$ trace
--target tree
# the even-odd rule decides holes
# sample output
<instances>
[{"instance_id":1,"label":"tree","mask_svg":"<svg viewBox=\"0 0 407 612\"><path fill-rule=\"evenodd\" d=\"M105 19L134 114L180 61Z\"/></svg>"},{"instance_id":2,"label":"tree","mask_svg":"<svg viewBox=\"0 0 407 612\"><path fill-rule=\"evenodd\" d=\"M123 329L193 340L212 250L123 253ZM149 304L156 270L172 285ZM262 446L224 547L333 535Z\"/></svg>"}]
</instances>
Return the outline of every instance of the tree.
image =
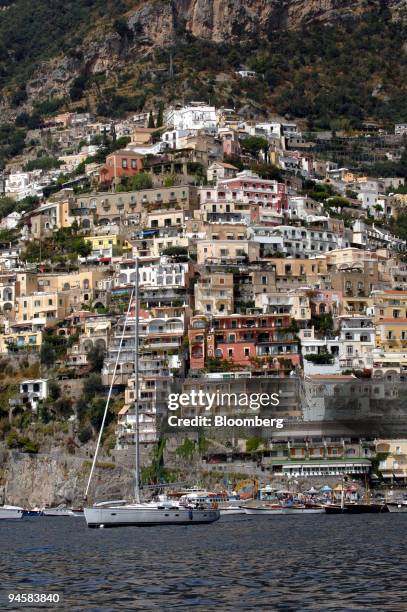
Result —
<instances>
[{"instance_id":1,"label":"tree","mask_svg":"<svg viewBox=\"0 0 407 612\"><path fill-rule=\"evenodd\" d=\"M50 381L48 388L49 395L52 400L58 400L61 396L61 390L59 384L55 381Z\"/></svg>"},{"instance_id":2,"label":"tree","mask_svg":"<svg viewBox=\"0 0 407 612\"><path fill-rule=\"evenodd\" d=\"M102 392L103 388L100 375L97 373L91 373L87 380L85 382L83 386L83 392L84 398L88 401L92 399L97 395Z\"/></svg>"},{"instance_id":3,"label":"tree","mask_svg":"<svg viewBox=\"0 0 407 612\"><path fill-rule=\"evenodd\" d=\"M247 151L257 159L259 158L260 151L263 150L266 162L268 158L268 153L269 145L268 140L264 138L259 136L249 136L243 140L242 144L243 148Z\"/></svg>"},{"instance_id":4,"label":"tree","mask_svg":"<svg viewBox=\"0 0 407 612\"><path fill-rule=\"evenodd\" d=\"M155 127L162 127L163 125L164 120L163 119L163 114L164 106L162 102L160 102L158 110L157 118Z\"/></svg>"},{"instance_id":5,"label":"tree","mask_svg":"<svg viewBox=\"0 0 407 612\"><path fill-rule=\"evenodd\" d=\"M92 429L88 426L84 426L86 427L81 428L78 433L78 437L79 441L83 444L86 444L92 437Z\"/></svg>"},{"instance_id":6,"label":"tree","mask_svg":"<svg viewBox=\"0 0 407 612\"><path fill-rule=\"evenodd\" d=\"M314 326L316 332L324 335L328 335L333 332L334 327L334 323L333 318L331 313L325 313L318 315L313 315L311 318L311 325Z\"/></svg>"},{"instance_id":7,"label":"tree","mask_svg":"<svg viewBox=\"0 0 407 612\"><path fill-rule=\"evenodd\" d=\"M0 217L1 219L7 216L12 212L13 212L16 206L16 203L12 198L8 197L2 197L4 198L0 198Z\"/></svg>"},{"instance_id":8,"label":"tree","mask_svg":"<svg viewBox=\"0 0 407 612\"><path fill-rule=\"evenodd\" d=\"M309 354L304 356L306 360L311 362L315 364L326 365L332 364L334 360L334 356L331 353L327 352L320 352L322 353Z\"/></svg>"},{"instance_id":9,"label":"tree","mask_svg":"<svg viewBox=\"0 0 407 612\"><path fill-rule=\"evenodd\" d=\"M44 342L41 347L40 356L40 362L48 368L51 368L55 363L55 359L56 357L55 352L51 344Z\"/></svg>"},{"instance_id":10,"label":"tree","mask_svg":"<svg viewBox=\"0 0 407 612\"><path fill-rule=\"evenodd\" d=\"M152 112L153 111L150 111L148 121L148 128L153 128L155 127L154 118Z\"/></svg>"},{"instance_id":11,"label":"tree","mask_svg":"<svg viewBox=\"0 0 407 612\"><path fill-rule=\"evenodd\" d=\"M88 362L90 365L93 372L99 372L102 370L104 359L105 352L103 348L99 346L94 346L89 352L87 356Z\"/></svg>"},{"instance_id":12,"label":"tree","mask_svg":"<svg viewBox=\"0 0 407 612\"><path fill-rule=\"evenodd\" d=\"M130 190L143 190L152 188L153 184L152 180L149 174L144 172L140 172L140 173L136 175L129 180L129 186Z\"/></svg>"},{"instance_id":13,"label":"tree","mask_svg":"<svg viewBox=\"0 0 407 612\"><path fill-rule=\"evenodd\" d=\"M268 180L273 180L282 181L282 174L280 169L276 166L272 164L268 163L261 163L257 164L252 164L251 169L263 179Z\"/></svg>"}]
</instances>

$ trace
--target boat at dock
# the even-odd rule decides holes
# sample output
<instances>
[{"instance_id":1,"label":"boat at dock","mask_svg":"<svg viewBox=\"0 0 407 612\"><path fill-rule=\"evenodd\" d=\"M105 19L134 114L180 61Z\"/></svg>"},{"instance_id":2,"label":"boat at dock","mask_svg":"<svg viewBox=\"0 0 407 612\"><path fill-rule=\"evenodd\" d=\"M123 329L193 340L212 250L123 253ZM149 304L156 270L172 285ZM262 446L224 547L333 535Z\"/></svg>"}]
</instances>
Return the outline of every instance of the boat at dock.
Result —
<instances>
[{"instance_id":1,"label":"boat at dock","mask_svg":"<svg viewBox=\"0 0 407 612\"><path fill-rule=\"evenodd\" d=\"M21 519L23 516L23 512L24 512L23 508L15 506L7 505L3 505L5 506L0 506L0 519L7 520Z\"/></svg>"},{"instance_id":2,"label":"boat at dock","mask_svg":"<svg viewBox=\"0 0 407 612\"><path fill-rule=\"evenodd\" d=\"M226 507L219 507L219 512L221 517L229 516L233 516L246 514L246 508L239 506L228 506Z\"/></svg>"},{"instance_id":3,"label":"boat at dock","mask_svg":"<svg viewBox=\"0 0 407 612\"><path fill-rule=\"evenodd\" d=\"M351 503L339 504L330 504L325 506L325 512L328 514L350 514L381 513L390 511L385 503Z\"/></svg>"},{"instance_id":4,"label":"boat at dock","mask_svg":"<svg viewBox=\"0 0 407 612\"><path fill-rule=\"evenodd\" d=\"M407 513L407 500L404 499L402 500L387 502L387 508L389 512L394 513Z\"/></svg>"},{"instance_id":5,"label":"boat at dock","mask_svg":"<svg viewBox=\"0 0 407 612\"><path fill-rule=\"evenodd\" d=\"M282 506L277 504L275 505L266 506L248 507L245 508L245 514L250 515L263 515L265 516L282 515L315 514L321 514L325 512L324 506L318 507L316 506L312 507L308 507L305 505L288 505Z\"/></svg>"},{"instance_id":6,"label":"boat at dock","mask_svg":"<svg viewBox=\"0 0 407 612\"><path fill-rule=\"evenodd\" d=\"M65 505L63 504L62 504L56 507L44 508L42 510L42 516L53 517L61 517L74 516L74 512Z\"/></svg>"}]
</instances>

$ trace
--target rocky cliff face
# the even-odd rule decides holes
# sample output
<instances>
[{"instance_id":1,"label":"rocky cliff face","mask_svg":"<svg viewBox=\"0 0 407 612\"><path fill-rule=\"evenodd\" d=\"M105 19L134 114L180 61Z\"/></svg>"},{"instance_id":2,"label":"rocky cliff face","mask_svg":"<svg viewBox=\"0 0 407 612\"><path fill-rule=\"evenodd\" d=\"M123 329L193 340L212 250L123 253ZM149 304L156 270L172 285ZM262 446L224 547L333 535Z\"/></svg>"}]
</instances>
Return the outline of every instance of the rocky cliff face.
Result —
<instances>
[{"instance_id":1,"label":"rocky cliff face","mask_svg":"<svg viewBox=\"0 0 407 612\"><path fill-rule=\"evenodd\" d=\"M161 2L154 0L147 0L129 16L129 24L146 37L155 45L166 45L174 42L179 34L184 29L195 37L220 42L227 41L234 42L253 36L264 36L279 28L297 29L313 21L333 22L362 14L364 11L382 6L388 6L397 18L406 6L406 0L388 0L384 2L377 0L208 0L169 0Z\"/></svg>"},{"instance_id":2,"label":"rocky cliff face","mask_svg":"<svg viewBox=\"0 0 407 612\"><path fill-rule=\"evenodd\" d=\"M84 458L57 453L41 454L32 456L14 451L3 451L0 455L2 462L0 492L0 505L4 503L13 504L28 508L58 505L63 503L75 506L83 504L83 498L88 476L90 471L90 462ZM99 499L112 499L130 495L133 479L133 471L128 467L121 465L116 466L109 462L103 462L102 458L100 463L96 470L90 493Z\"/></svg>"},{"instance_id":3,"label":"rocky cliff face","mask_svg":"<svg viewBox=\"0 0 407 612\"><path fill-rule=\"evenodd\" d=\"M164 45L174 42L179 34L184 30L196 37L219 42L228 41L233 42L252 36L263 36L279 28L296 29L311 21L319 20L327 22L346 18L360 13L364 4L363 0L170 0L166 2L159 2L149 0L129 16L129 25L156 45Z\"/></svg>"}]
</instances>

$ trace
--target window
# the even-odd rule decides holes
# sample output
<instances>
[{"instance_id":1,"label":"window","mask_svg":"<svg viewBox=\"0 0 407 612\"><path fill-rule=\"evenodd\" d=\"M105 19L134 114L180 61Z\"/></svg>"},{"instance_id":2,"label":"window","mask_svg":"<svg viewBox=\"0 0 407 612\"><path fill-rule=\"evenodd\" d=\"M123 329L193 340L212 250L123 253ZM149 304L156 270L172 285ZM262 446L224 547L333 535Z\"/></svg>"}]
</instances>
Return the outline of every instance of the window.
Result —
<instances>
[{"instance_id":1,"label":"window","mask_svg":"<svg viewBox=\"0 0 407 612\"><path fill-rule=\"evenodd\" d=\"M132 169L136 169L137 167L137 161L134 159L132 159L131 162L131 167Z\"/></svg>"},{"instance_id":2,"label":"window","mask_svg":"<svg viewBox=\"0 0 407 612\"><path fill-rule=\"evenodd\" d=\"M125 159L122 159L122 168L125 169L128 167L128 163L127 159L123 158Z\"/></svg>"},{"instance_id":3,"label":"window","mask_svg":"<svg viewBox=\"0 0 407 612\"><path fill-rule=\"evenodd\" d=\"M353 355L353 346L347 346L346 349L347 354L349 355Z\"/></svg>"},{"instance_id":4,"label":"window","mask_svg":"<svg viewBox=\"0 0 407 612\"><path fill-rule=\"evenodd\" d=\"M228 349L228 356L229 358L233 358L233 349Z\"/></svg>"},{"instance_id":5,"label":"window","mask_svg":"<svg viewBox=\"0 0 407 612\"><path fill-rule=\"evenodd\" d=\"M263 285L266 285L267 283L267 276L262 276L261 281Z\"/></svg>"},{"instance_id":6,"label":"window","mask_svg":"<svg viewBox=\"0 0 407 612\"><path fill-rule=\"evenodd\" d=\"M244 355L245 357L249 357L250 355L250 348L246 347L244 349Z\"/></svg>"},{"instance_id":7,"label":"window","mask_svg":"<svg viewBox=\"0 0 407 612\"><path fill-rule=\"evenodd\" d=\"M48 305L52 306L53 304L53 300L51 299L48 300Z\"/></svg>"}]
</instances>

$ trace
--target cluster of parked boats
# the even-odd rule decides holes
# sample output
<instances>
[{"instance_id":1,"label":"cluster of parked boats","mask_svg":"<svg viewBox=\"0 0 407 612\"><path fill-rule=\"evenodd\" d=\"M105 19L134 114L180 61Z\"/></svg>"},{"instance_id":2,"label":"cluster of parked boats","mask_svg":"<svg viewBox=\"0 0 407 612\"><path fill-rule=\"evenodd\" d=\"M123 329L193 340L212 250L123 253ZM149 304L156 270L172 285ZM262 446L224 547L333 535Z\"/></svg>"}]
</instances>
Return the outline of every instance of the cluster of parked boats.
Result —
<instances>
[{"instance_id":1,"label":"cluster of parked boats","mask_svg":"<svg viewBox=\"0 0 407 612\"><path fill-rule=\"evenodd\" d=\"M179 493L175 492L168 495L160 495L154 500L141 503L129 503L125 500L116 500L95 504L91 508L75 509L62 505L55 507L36 508L28 510L16 506L6 505L0 507L0 519L20 519L27 516L64 517L85 517L88 525L95 527L106 527L130 525L176 524L198 524L214 522L221 518L232 517L239 515L256 516L267 516L317 514L350 514L396 512L407 512L407 497L388 501L367 501L347 500L343 495L339 502L334 499L318 499L302 494L296 497L289 495L267 499L241 499L238 494L225 492L214 493L203 490L192 489Z\"/></svg>"}]
</instances>

